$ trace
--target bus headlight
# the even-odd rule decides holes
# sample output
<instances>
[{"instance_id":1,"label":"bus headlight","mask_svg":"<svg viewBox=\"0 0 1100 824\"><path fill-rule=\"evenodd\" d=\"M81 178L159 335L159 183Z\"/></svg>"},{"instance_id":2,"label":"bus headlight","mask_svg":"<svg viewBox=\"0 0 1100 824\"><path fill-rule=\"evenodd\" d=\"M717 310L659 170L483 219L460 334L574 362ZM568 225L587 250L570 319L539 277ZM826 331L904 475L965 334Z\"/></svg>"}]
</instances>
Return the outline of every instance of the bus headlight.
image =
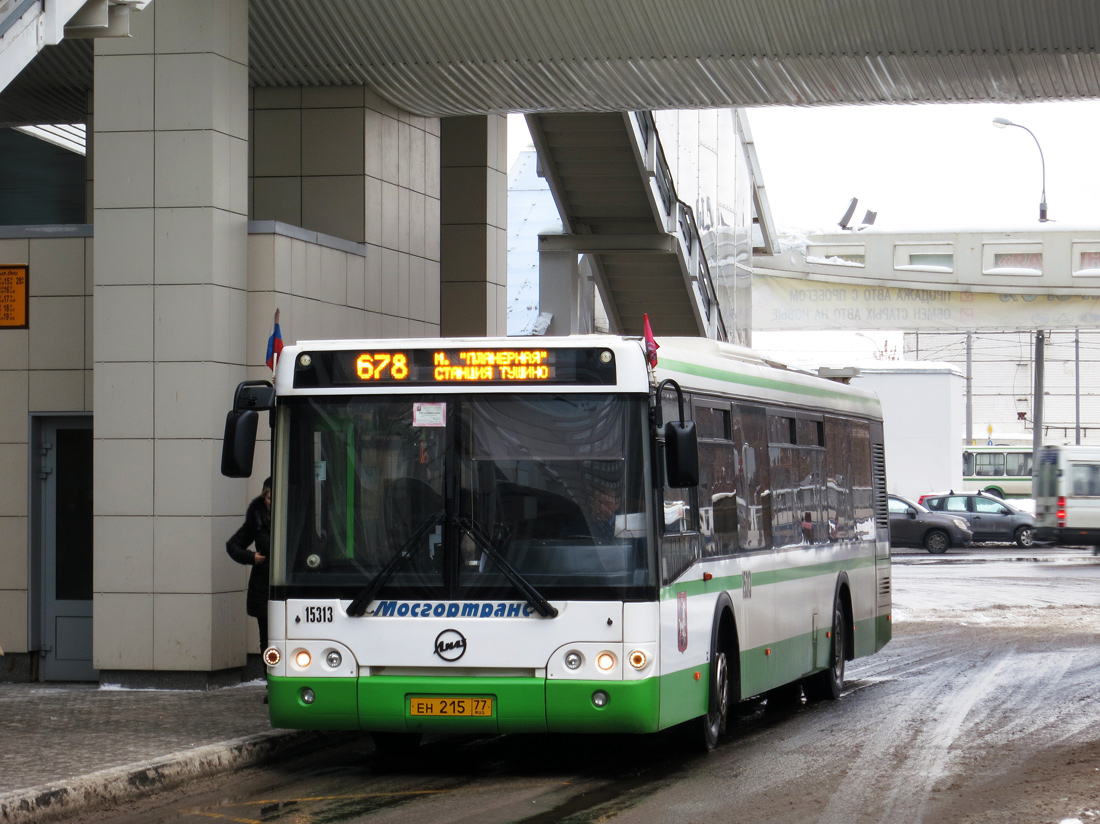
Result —
<instances>
[{"instance_id":1,"label":"bus headlight","mask_svg":"<svg viewBox=\"0 0 1100 824\"><path fill-rule=\"evenodd\" d=\"M639 670L643 669L646 665L648 660L645 652L637 649L630 652L628 659L629 663L634 669Z\"/></svg>"},{"instance_id":2,"label":"bus headlight","mask_svg":"<svg viewBox=\"0 0 1100 824\"><path fill-rule=\"evenodd\" d=\"M596 664L601 671L608 672L613 669L615 662L615 658L613 654L605 651L600 653L597 657Z\"/></svg>"},{"instance_id":3,"label":"bus headlight","mask_svg":"<svg viewBox=\"0 0 1100 824\"><path fill-rule=\"evenodd\" d=\"M570 651L565 656L564 661L567 668L573 670L579 669L583 662L583 658L579 652L575 651Z\"/></svg>"},{"instance_id":4,"label":"bus headlight","mask_svg":"<svg viewBox=\"0 0 1100 824\"><path fill-rule=\"evenodd\" d=\"M329 650L326 654L326 663L329 668L336 669L342 664L342 656L337 650Z\"/></svg>"},{"instance_id":5,"label":"bus headlight","mask_svg":"<svg viewBox=\"0 0 1100 824\"><path fill-rule=\"evenodd\" d=\"M298 667L303 669L308 668L311 662L311 658L310 653L306 650L300 650L295 653L295 663Z\"/></svg>"},{"instance_id":6,"label":"bus headlight","mask_svg":"<svg viewBox=\"0 0 1100 824\"><path fill-rule=\"evenodd\" d=\"M279 649L275 647L268 647L263 654L263 660L267 666L272 667L278 665L281 660L281 653Z\"/></svg>"}]
</instances>

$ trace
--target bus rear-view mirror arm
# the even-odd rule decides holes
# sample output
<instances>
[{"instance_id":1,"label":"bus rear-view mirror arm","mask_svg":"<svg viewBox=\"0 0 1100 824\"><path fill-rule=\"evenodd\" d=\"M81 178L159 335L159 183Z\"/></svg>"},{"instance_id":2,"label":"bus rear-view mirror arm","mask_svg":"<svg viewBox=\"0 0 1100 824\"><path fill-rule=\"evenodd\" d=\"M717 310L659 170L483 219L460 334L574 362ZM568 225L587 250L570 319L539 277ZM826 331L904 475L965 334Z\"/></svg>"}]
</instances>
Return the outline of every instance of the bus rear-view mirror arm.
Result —
<instances>
[{"instance_id":1,"label":"bus rear-view mirror arm","mask_svg":"<svg viewBox=\"0 0 1100 824\"><path fill-rule=\"evenodd\" d=\"M679 420L665 422L663 429L665 452L666 474L668 486L675 488L696 487L699 482L698 447L697 436L694 422L685 420L683 394L679 385L672 379L666 379L659 384L656 391L657 399L657 409L660 410L660 400L665 386L671 386L677 394Z\"/></svg>"},{"instance_id":2,"label":"bus rear-view mirror arm","mask_svg":"<svg viewBox=\"0 0 1100 824\"><path fill-rule=\"evenodd\" d=\"M221 461L221 472L225 477L242 478L251 477L259 412L274 409L274 387L266 380L241 382L236 388L232 409L227 415L224 431Z\"/></svg>"}]
</instances>

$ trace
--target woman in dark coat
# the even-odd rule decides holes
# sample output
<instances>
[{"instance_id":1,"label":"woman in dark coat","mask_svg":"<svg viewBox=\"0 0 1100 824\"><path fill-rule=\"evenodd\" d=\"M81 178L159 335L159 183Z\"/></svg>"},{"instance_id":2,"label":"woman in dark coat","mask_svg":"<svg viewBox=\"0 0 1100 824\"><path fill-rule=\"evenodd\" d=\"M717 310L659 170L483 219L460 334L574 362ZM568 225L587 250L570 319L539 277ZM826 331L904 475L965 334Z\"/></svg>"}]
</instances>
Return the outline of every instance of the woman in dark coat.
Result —
<instances>
[{"instance_id":1,"label":"woman in dark coat","mask_svg":"<svg viewBox=\"0 0 1100 824\"><path fill-rule=\"evenodd\" d=\"M249 504L243 524L226 543L227 552L234 561L251 567L247 589L246 612L258 621L261 655L268 646L268 624L267 607L269 584L269 571L268 558L270 538L271 477L264 481L261 494ZM255 549L248 549L254 543Z\"/></svg>"}]
</instances>

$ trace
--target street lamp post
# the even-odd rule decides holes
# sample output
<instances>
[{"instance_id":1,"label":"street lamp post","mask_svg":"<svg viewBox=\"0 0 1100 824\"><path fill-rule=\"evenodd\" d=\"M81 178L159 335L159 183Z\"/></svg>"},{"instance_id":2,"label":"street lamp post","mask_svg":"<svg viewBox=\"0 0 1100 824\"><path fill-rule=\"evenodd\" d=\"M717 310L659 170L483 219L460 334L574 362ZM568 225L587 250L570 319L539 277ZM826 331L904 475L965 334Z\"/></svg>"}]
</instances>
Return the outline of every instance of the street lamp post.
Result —
<instances>
[{"instance_id":1,"label":"street lamp post","mask_svg":"<svg viewBox=\"0 0 1100 824\"><path fill-rule=\"evenodd\" d=\"M1047 222L1047 206L1045 192L1045 161L1041 147L1037 138L1031 130L1026 127L1008 120L1007 118L998 117L993 119L992 123L994 127L1002 129L1010 126L1017 127L1022 129L1030 134L1035 142L1040 154L1042 177L1042 184L1041 199L1039 209L1039 222Z\"/></svg>"},{"instance_id":2,"label":"street lamp post","mask_svg":"<svg viewBox=\"0 0 1100 824\"><path fill-rule=\"evenodd\" d=\"M1032 465L1033 487L1032 494L1035 495L1035 478L1038 471L1041 446L1042 447L1045 340L1044 330L1038 330L1035 334L1034 375L1033 447L1033 461ZM1039 210L1039 222L1048 222L1045 189L1045 161L1039 141L1032 131L1026 127L1001 117L992 120L993 126L1001 129L1011 126L1020 128L1027 132L1035 142L1040 154L1042 177L1042 186Z\"/></svg>"}]
</instances>

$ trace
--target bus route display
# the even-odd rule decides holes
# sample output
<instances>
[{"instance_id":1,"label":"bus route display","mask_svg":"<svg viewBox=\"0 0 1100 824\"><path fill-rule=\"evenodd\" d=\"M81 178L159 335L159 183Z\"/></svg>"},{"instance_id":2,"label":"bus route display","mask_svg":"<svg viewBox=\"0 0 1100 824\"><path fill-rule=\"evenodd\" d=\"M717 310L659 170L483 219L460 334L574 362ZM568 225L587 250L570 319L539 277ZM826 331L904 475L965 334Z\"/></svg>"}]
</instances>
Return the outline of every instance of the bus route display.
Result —
<instances>
[{"instance_id":1,"label":"bus route display","mask_svg":"<svg viewBox=\"0 0 1100 824\"><path fill-rule=\"evenodd\" d=\"M295 361L294 384L295 388L403 386L552 384L614 385L616 378L614 354L605 348L574 348L552 349L534 348L429 349L388 349L376 348L361 350L300 352Z\"/></svg>"}]
</instances>

